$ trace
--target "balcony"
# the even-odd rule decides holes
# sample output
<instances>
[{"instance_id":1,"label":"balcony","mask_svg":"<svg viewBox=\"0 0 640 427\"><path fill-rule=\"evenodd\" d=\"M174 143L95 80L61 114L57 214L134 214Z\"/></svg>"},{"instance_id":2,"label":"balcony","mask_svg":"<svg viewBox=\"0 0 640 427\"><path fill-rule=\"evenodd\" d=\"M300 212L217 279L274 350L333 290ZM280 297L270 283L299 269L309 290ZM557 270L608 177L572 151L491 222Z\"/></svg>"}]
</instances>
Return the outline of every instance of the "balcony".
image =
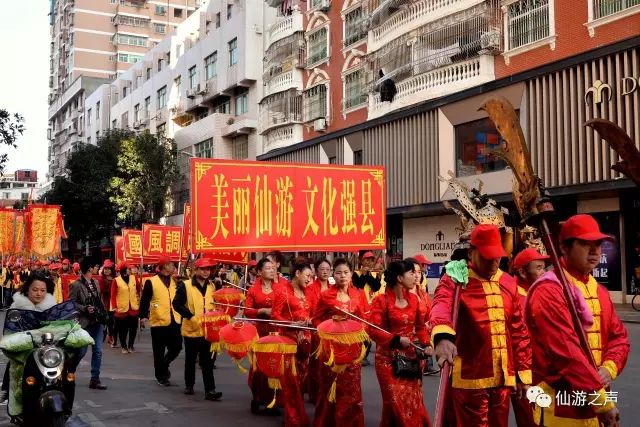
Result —
<instances>
[{"instance_id":1,"label":"balcony","mask_svg":"<svg viewBox=\"0 0 640 427\"><path fill-rule=\"evenodd\" d=\"M494 57L489 55L483 55L476 58L442 67L414 76L403 81L396 86L397 93L392 102L381 102L379 93L369 95L369 119L379 117L396 110L421 102L458 92L491 81L495 79L494 68Z\"/></svg>"},{"instance_id":2,"label":"balcony","mask_svg":"<svg viewBox=\"0 0 640 427\"><path fill-rule=\"evenodd\" d=\"M264 135L263 142L263 154L276 149L290 146L303 140L303 125L299 124L290 125L273 129Z\"/></svg>"},{"instance_id":3,"label":"balcony","mask_svg":"<svg viewBox=\"0 0 640 427\"><path fill-rule=\"evenodd\" d=\"M379 19L371 21L379 23L373 26L369 33L368 44L368 48L369 52L374 52L400 36L407 34L425 25L439 20L447 16L461 12L486 1L484 0L422 0L400 7L392 8L393 13L384 18L380 17L381 12L377 12L381 6L372 13L372 17L376 17ZM391 1L398 1L396 0L387 0L384 4L388 6Z\"/></svg>"},{"instance_id":4,"label":"balcony","mask_svg":"<svg viewBox=\"0 0 640 427\"><path fill-rule=\"evenodd\" d=\"M270 79L265 88L265 96L267 96L293 88L302 90L303 86L303 75L301 71L294 69L290 70L290 71L279 74L274 78Z\"/></svg>"},{"instance_id":5,"label":"balcony","mask_svg":"<svg viewBox=\"0 0 640 427\"><path fill-rule=\"evenodd\" d=\"M247 116L230 116L225 125L221 129L221 135L224 137L235 137L241 135L245 135L249 134L257 129L258 125L257 120Z\"/></svg>"},{"instance_id":6,"label":"balcony","mask_svg":"<svg viewBox=\"0 0 640 427\"><path fill-rule=\"evenodd\" d=\"M298 11L294 11L291 15L279 18L281 19L270 26L267 32L268 38L267 46L269 46L281 39L291 36L296 32L300 32L304 31L303 14Z\"/></svg>"},{"instance_id":7,"label":"balcony","mask_svg":"<svg viewBox=\"0 0 640 427\"><path fill-rule=\"evenodd\" d=\"M301 92L295 89L273 94L263 99L260 104L260 133L265 134L271 129L288 125L295 123L301 123L303 119L303 102Z\"/></svg>"},{"instance_id":8,"label":"balcony","mask_svg":"<svg viewBox=\"0 0 640 427\"><path fill-rule=\"evenodd\" d=\"M123 5L122 2L118 2L117 11L119 13L141 14L141 9L148 9L147 1L143 0L133 0L129 1L125 1Z\"/></svg>"},{"instance_id":9,"label":"balcony","mask_svg":"<svg viewBox=\"0 0 640 427\"><path fill-rule=\"evenodd\" d=\"M179 100L176 104L169 108L171 114L171 118L174 123L181 127L188 126L192 122L194 117L191 113L187 112L185 107L185 103Z\"/></svg>"}]
</instances>

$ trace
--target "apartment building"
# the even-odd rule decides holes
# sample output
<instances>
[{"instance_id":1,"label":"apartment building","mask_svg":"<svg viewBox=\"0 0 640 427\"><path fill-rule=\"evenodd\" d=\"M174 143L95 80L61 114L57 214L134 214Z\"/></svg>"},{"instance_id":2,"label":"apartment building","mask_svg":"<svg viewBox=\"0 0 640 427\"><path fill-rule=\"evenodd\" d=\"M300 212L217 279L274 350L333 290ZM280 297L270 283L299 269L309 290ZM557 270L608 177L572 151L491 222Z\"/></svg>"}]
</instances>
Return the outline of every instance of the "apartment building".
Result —
<instances>
[{"instance_id":1,"label":"apartment building","mask_svg":"<svg viewBox=\"0 0 640 427\"><path fill-rule=\"evenodd\" d=\"M449 171L471 186L482 179L484 191L511 208L511 171L490 153L502 142L497 130L478 107L490 96L503 95L516 107L531 152L535 172L542 178L563 216L578 212L595 214L607 232L619 237L618 244L608 247L596 274L608 286L615 300L623 300L630 291L630 279L638 263L640 198L629 181L609 168L618 157L595 133L582 125L593 116L611 119L628 132L640 148L640 47L640 3L636 0L404 0L327 1L309 0L304 15L307 64L303 86L303 103L307 109L317 99L327 107L303 116L303 138L291 145L274 148L259 154L259 160L322 163L384 165L387 169L388 253L402 257L421 252L434 261L433 278L449 253L445 248L457 239L458 219L443 208L441 201L455 198L437 176L447 176ZM360 8L365 16L348 22L349 12ZM367 37L346 48L352 40L364 28ZM348 73L361 69L364 80L347 78ZM326 114L325 127L314 117ZM357 105L353 113L344 106Z\"/></svg>"},{"instance_id":2,"label":"apartment building","mask_svg":"<svg viewBox=\"0 0 640 427\"><path fill-rule=\"evenodd\" d=\"M13 207L14 203L18 201L28 201L30 198L34 200L37 199L40 187L36 170L23 169L18 170L13 173L5 174L0 175L0 207Z\"/></svg>"},{"instance_id":3,"label":"apartment building","mask_svg":"<svg viewBox=\"0 0 640 427\"><path fill-rule=\"evenodd\" d=\"M94 143L105 130L111 128L126 128L160 134L175 140L179 153L179 164L184 180L173 189L173 196L168 202L169 217L166 222L181 224L184 203L189 201L189 158L202 157L237 159L254 159L262 145L258 127L258 103L263 97L263 56L255 53L263 51L263 30L276 20L276 11L260 2L248 0L230 2L225 0L204 1L202 6L132 66L111 83L103 85L86 99L84 114L88 117L86 142Z\"/></svg>"},{"instance_id":4,"label":"apartment building","mask_svg":"<svg viewBox=\"0 0 640 427\"><path fill-rule=\"evenodd\" d=\"M162 1L130 0L50 0L50 30L49 125L49 179L65 173L66 160L75 145L86 140L84 125L86 119L83 114L84 98L100 85L111 81L141 59L143 55L195 11L201 2L197 0L166 0Z\"/></svg>"}]
</instances>

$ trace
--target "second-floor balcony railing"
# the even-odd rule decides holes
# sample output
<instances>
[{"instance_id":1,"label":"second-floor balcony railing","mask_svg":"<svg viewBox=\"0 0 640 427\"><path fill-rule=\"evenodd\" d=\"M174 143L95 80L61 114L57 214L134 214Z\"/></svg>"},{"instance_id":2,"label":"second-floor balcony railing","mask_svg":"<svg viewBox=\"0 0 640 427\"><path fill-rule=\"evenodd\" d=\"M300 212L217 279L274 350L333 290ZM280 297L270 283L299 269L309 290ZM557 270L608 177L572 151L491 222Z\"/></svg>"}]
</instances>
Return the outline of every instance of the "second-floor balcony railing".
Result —
<instances>
[{"instance_id":1,"label":"second-floor balcony railing","mask_svg":"<svg viewBox=\"0 0 640 427\"><path fill-rule=\"evenodd\" d=\"M593 15L594 19L597 19L617 13L635 6L640 6L640 0L593 0Z\"/></svg>"},{"instance_id":2,"label":"second-floor balcony railing","mask_svg":"<svg viewBox=\"0 0 640 427\"><path fill-rule=\"evenodd\" d=\"M264 62L264 69L263 80L266 84L272 79L276 77L282 73L287 72L297 67L304 68L306 57L305 42L304 37L302 32L297 32L290 36L280 40L271 45L265 53Z\"/></svg>"},{"instance_id":3,"label":"second-floor balcony railing","mask_svg":"<svg viewBox=\"0 0 640 427\"><path fill-rule=\"evenodd\" d=\"M263 99L260 104L260 132L264 133L273 128L282 126L293 123L301 123L303 116L303 105L301 92L295 89L292 89L287 91L276 93Z\"/></svg>"}]
</instances>

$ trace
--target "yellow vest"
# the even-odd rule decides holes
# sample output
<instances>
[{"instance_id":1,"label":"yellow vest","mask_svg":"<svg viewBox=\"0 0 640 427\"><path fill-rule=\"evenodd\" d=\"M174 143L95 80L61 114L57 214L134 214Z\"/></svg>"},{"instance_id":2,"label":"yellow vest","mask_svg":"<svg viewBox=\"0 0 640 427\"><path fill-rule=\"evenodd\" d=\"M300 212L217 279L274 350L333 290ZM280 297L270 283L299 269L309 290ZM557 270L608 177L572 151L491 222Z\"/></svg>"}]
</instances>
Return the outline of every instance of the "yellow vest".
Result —
<instances>
[{"instance_id":1,"label":"yellow vest","mask_svg":"<svg viewBox=\"0 0 640 427\"><path fill-rule=\"evenodd\" d=\"M207 283L206 288L205 296L203 297L201 292L192 284L192 280L186 280L184 282L187 300L187 306L189 310L194 316L190 319L183 319L182 322L181 332L184 337L204 337L204 331L202 327L202 319L205 312L213 309L213 299L214 287L211 283Z\"/></svg>"},{"instance_id":2,"label":"yellow vest","mask_svg":"<svg viewBox=\"0 0 640 427\"><path fill-rule=\"evenodd\" d=\"M369 303L371 303L375 297L386 292L386 283L384 277L382 273L374 272L370 272L371 276L374 278L380 277L381 286L379 290L375 292L373 292L367 283L364 288L364 292L366 296ZM359 271L358 274L363 275L365 271Z\"/></svg>"},{"instance_id":3,"label":"yellow vest","mask_svg":"<svg viewBox=\"0 0 640 427\"><path fill-rule=\"evenodd\" d=\"M126 313L130 310L139 310L139 297L137 291L135 275L130 275L128 284L120 275L115 279L117 288L116 299L116 307L111 307L113 311L114 308L117 313ZM154 293L155 295L155 288Z\"/></svg>"},{"instance_id":4,"label":"yellow vest","mask_svg":"<svg viewBox=\"0 0 640 427\"><path fill-rule=\"evenodd\" d=\"M171 277L168 289L157 274L150 279L153 289L153 293L150 304L150 321L151 327L168 326L171 324L171 314L178 324L181 324L181 319L178 313L173 310L172 303L176 290L176 284L175 279Z\"/></svg>"},{"instance_id":5,"label":"yellow vest","mask_svg":"<svg viewBox=\"0 0 640 427\"><path fill-rule=\"evenodd\" d=\"M57 305L64 301L63 300L62 282L60 277L59 277L55 279L54 284L55 282L54 293L54 297L56 301Z\"/></svg>"}]
</instances>

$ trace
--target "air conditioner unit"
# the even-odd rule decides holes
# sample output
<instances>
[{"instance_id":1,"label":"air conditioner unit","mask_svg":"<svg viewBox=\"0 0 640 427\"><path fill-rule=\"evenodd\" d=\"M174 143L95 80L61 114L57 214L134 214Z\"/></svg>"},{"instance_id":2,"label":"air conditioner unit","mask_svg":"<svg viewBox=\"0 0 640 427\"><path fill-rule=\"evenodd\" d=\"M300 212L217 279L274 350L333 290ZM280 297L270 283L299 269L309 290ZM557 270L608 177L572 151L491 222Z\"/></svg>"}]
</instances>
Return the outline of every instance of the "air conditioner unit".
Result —
<instances>
[{"instance_id":1,"label":"air conditioner unit","mask_svg":"<svg viewBox=\"0 0 640 427\"><path fill-rule=\"evenodd\" d=\"M322 118L314 120L313 125L314 131L319 132L324 132L326 129L326 120L325 118Z\"/></svg>"},{"instance_id":2,"label":"air conditioner unit","mask_svg":"<svg viewBox=\"0 0 640 427\"><path fill-rule=\"evenodd\" d=\"M198 84L197 88L198 90L198 94L203 95L207 93L208 91L208 85L209 84L205 83L202 85Z\"/></svg>"},{"instance_id":3,"label":"air conditioner unit","mask_svg":"<svg viewBox=\"0 0 640 427\"><path fill-rule=\"evenodd\" d=\"M263 30L261 25L254 24L252 28L253 28L253 31L257 34L262 34Z\"/></svg>"},{"instance_id":4,"label":"air conditioner unit","mask_svg":"<svg viewBox=\"0 0 640 427\"><path fill-rule=\"evenodd\" d=\"M196 90L194 89L187 89L186 92L186 96L191 99L192 99L196 97Z\"/></svg>"},{"instance_id":5,"label":"air conditioner unit","mask_svg":"<svg viewBox=\"0 0 640 427\"><path fill-rule=\"evenodd\" d=\"M494 30L481 34L481 48L488 50L495 51L500 49L501 41L501 36L500 32L496 30Z\"/></svg>"},{"instance_id":6,"label":"air conditioner unit","mask_svg":"<svg viewBox=\"0 0 640 427\"><path fill-rule=\"evenodd\" d=\"M83 136L83 130L81 129L79 130L78 130L77 134L79 137Z\"/></svg>"},{"instance_id":7,"label":"air conditioner unit","mask_svg":"<svg viewBox=\"0 0 640 427\"><path fill-rule=\"evenodd\" d=\"M266 0L267 5L271 7L280 7L282 4L284 0Z\"/></svg>"},{"instance_id":8,"label":"air conditioner unit","mask_svg":"<svg viewBox=\"0 0 640 427\"><path fill-rule=\"evenodd\" d=\"M317 10L326 11L330 8L331 2L330 0L321 0L321 2Z\"/></svg>"},{"instance_id":9,"label":"air conditioner unit","mask_svg":"<svg viewBox=\"0 0 640 427\"><path fill-rule=\"evenodd\" d=\"M132 126L135 130L139 129L141 125L139 121L134 121Z\"/></svg>"}]
</instances>

